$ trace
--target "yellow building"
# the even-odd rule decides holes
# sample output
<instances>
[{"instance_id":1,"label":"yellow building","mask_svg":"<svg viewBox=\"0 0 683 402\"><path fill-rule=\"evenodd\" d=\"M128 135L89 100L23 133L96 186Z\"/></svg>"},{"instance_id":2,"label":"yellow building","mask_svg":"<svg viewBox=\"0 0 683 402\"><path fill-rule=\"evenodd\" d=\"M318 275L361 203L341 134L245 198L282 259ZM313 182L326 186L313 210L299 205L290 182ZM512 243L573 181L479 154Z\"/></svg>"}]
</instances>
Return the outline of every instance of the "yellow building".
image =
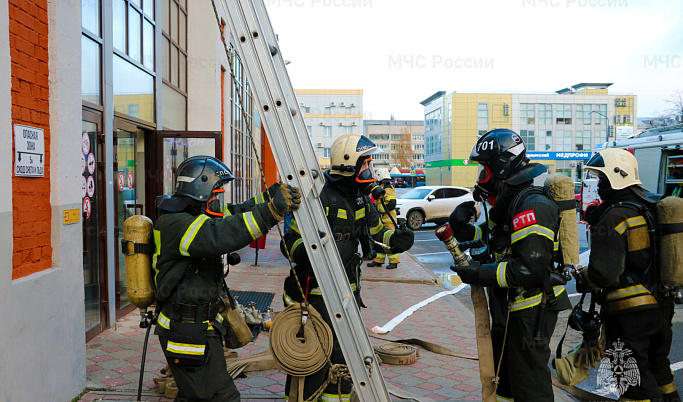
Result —
<instances>
[{"instance_id":1,"label":"yellow building","mask_svg":"<svg viewBox=\"0 0 683 402\"><path fill-rule=\"evenodd\" d=\"M534 161L547 165L549 172L567 175L578 181L580 167L589 158L592 148L606 141L608 133L610 140L625 138L633 134L636 117L636 96L608 94L609 83L582 83L550 93L463 93L439 91L420 103L425 107L425 156L426 180L428 185L452 185L472 187L477 177L478 168L469 163L468 158L471 150L479 136L495 128L509 128L520 134L527 146L527 155Z\"/></svg>"}]
</instances>

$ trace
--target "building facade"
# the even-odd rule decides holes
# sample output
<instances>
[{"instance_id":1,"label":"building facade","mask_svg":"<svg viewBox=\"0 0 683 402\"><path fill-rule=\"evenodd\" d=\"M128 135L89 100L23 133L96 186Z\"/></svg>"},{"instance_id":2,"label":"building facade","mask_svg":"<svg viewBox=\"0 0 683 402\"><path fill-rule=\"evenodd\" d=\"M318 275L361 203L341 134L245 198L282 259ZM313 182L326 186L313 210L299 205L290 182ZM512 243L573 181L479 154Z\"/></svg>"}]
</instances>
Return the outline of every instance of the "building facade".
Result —
<instances>
[{"instance_id":1,"label":"building facade","mask_svg":"<svg viewBox=\"0 0 683 402\"><path fill-rule=\"evenodd\" d=\"M355 89L346 90L324 89L296 89L295 91L314 150L322 169L328 169L330 166L331 146L335 139L344 134L363 132L363 91Z\"/></svg>"},{"instance_id":2,"label":"building facade","mask_svg":"<svg viewBox=\"0 0 683 402\"><path fill-rule=\"evenodd\" d=\"M520 134L527 147L527 154L533 161L547 165L550 173L564 174L578 181L582 164L589 159L593 147L608 140L626 138L633 134L637 119L636 95L608 94L609 83L582 83L549 94L535 93L526 94L438 92L421 102L424 107L425 119L425 159L427 184L446 184L469 187L476 181L477 167L470 164L468 159L472 148L479 136L494 128L509 128Z\"/></svg>"},{"instance_id":3,"label":"building facade","mask_svg":"<svg viewBox=\"0 0 683 402\"><path fill-rule=\"evenodd\" d=\"M363 123L363 133L376 143L383 152L378 154L373 155L373 164L376 169L380 169L385 168L390 170L395 166L399 169L408 169L411 167L418 169L424 169L424 121L396 120L392 119L390 120L365 120Z\"/></svg>"},{"instance_id":4,"label":"building facade","mask_svg":"<svg viewBox=\"0 0 683 402\"><path fill-rule=\"evenodd\" d=\"M221 38L228 17L220 6L217 17L210 2L179 0L83 0L79 2L47 0L0 2L0 31L3 54L10 55L0 61L0 112L7 123L0 159L13 168L0 174L0 225L4 239L3 254L0 284L0 359L14 362L11 370L0 371L0 387L3 400L70 400L84 390L86 374L85 343L98 333L115 325L117 319L136 308L128 301L123 253L120 248L124 220L137 213L156 219L156 196L173 193L176 169L183 160L195 155L213 155L230 165L236 178L226 189L226 199L231 202L244 201L261 189L262 177L256 164L259 155L268 184L276 180L275 164L258 117L254 111L249 84L238 57L225 49ZM36 388L36 377L45 382Z\"/></svg>"}]
</instances>

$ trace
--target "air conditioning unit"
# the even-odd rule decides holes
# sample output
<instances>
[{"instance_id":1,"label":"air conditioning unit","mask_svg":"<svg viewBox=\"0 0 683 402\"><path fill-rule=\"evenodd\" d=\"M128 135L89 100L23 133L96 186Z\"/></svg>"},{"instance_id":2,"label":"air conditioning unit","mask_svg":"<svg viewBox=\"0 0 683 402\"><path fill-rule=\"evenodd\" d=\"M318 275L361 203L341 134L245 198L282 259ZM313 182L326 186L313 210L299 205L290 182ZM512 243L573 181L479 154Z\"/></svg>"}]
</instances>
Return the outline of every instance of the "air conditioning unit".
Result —
<instances>
[{"instance_id":1,"label":"air conditioning unit","mask_svg":"<svg viewBox=\"0 0 683 402\"><path fill-rule=\"evenodd\" d=\"M344 102L340 102L340 106L343 107L347 106L346 105L346 103Z\"/></svg>"},{"instance_id":2,"label":"air conditioning unit","mask_svg":"<svg viewBox=\"0 0 683 402\"><path fill-rule=\"evenodd\" d=\"M317 145L318 148L322 148L324 147L324 143L320 142L318 142Z\"/></svg>"},{"instance_id":3,"label":"air conditioning unit","mask_svg":"<svg viewBox=\"0 0 683 402\"><path fill-rule=\"evenodd\" d=\"M509 104L504 104L503 108L503 112L504 116L509 116L509 112L510 108Z\"/></svg>"},{"instance_id":4,"label":"air conditioning unit","mask_svg":"<svg viewBox=\"0 0 683 402\"><path fill-rule=\"evenodd\" d=\"M324 126L325 125L324 122L320 122L319 124L320 126Z\"/></svg>"},{"instance_id":5,"label":"air conditioning unit","mask_svg":"<svg viewBox=\"0 0 683 402\"><path fill-rule=\"evenodd\" d=\"M343 126L344 125L343 122L339 122L339 126Z\"/></svg>"},{"instance_id":6,"label":"air conditioning unit","mask_svg":"<svg viewBox=\"0 0 683 402\"><path fill-rule=\"evenodd\" d=\"M630 124L632 123L632 115L628 114L629 115L625 115L625 123Z\"/></svg>"},{"instance_id":7,"label":"air conditioning unit","mask_svg":"<svg viewBox=\"0 0 683 402\"><path fill-rule=\"evenodd\" d=\"M301 107L305 107L306 106L305 103L301 102L300 105Z\"/></svg>"},{"instance_id":8,"label":"air conditioning unit","mask_svg":"<svg viewBox=\"0 0 683 402\"><path fill-rule=\"evenodd\" d=\"M615 116L615 124L619 124L623 123L623 115L619 114L618 114L616 115Z\"/></svg>"},{"instance_id":9,"label":"air conditioning unit","mask_svg":"<svg viewBox=\"0 0 683 402\"><path fill-rule=\"evenodd\" d=\"M354 108L352 107L356 107L356 104L355 103L351 103L350 106L350 107Z\"/></svg>"},{"instance_id":10,"label":"air conditioning unit","mask_svg":"<svg viewBox=\"0 0 683 402\"><path fill-rule=\"evenodd\" d=\"M351 125L353 126L357 126L357 122L352 122Z\"/></svg>"},{"instance_id":11,"label":"air conditioning unit","mask_svg":"<svg viewBox=\"0 0 683 402\"><path fill-rule=\"evenodd\" d=\"M336 103L334 102L330 102L330 106L334 107L335 105L336 107Z\"/></svg>"}]
</instances>

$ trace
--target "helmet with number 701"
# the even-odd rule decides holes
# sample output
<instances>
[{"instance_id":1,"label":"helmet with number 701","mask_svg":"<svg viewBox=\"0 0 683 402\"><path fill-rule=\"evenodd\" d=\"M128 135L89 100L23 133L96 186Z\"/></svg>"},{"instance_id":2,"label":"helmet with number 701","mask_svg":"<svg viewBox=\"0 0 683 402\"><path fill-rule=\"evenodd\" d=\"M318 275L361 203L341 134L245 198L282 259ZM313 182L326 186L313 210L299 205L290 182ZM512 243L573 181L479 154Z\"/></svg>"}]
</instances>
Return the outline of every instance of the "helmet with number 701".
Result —
<instances>
[{"instance_id":1,"label":"helmet with number 701","mask_svg":"<svg viewBox=\"0 0 683 402\"><path fill-rule=\"evenodd\" d=\"M531 163L526 154L526 148L522 139L518 134L509 129L494 129L481 136L471 151L469 159L477 162L483 166L485 175L477 183L483 183L494 177L511 185L517 185L529 181L545 172L547 168L543 165L536 163Z\"/></svg>"}]
</instances>

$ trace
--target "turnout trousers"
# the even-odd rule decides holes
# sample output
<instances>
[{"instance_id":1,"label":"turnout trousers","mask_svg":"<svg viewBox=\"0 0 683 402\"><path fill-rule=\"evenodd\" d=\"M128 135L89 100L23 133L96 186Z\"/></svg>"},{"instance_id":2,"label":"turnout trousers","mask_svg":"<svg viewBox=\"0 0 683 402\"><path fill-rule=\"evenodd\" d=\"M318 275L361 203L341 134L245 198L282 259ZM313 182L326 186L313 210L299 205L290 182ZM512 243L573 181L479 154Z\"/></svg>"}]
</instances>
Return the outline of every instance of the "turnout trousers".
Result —
<instances>
[{"instance_id":1,"label":"turnout trousers","mask_svg":"<svg viewBox=\"0 0 683 402\"><path fill-rule=\"evenodd\" d=\"M231 402L240 400L240 394L228 372L221 341L217 336L208 336L206 350L206 359L203 365L198 367L189 367L177 365L171 359L167 360L178 389L178 394L173 402L197 402L201 401L216 402ZM163 351L166 352L168 336L159 336L160 343Z\"/></svg>"},{"instance_id":2,"label":"turnout trousers","mask_svg":"<svg viewBox=\"0 0 683 402\"><path fill-rule=\"evenodd\" d=\"M668 357L671 348L673 335L672 328L672 320L674 312L674 302L660 302L658 308L629 312L617 315L608 314L605 320L605 329L606 341L605 350L609 361L604 360L600 365L607 364L611 365L613 380L622 397L627 400L681 401L676 388ZM630 358L636 359L637 371L628 364ZM624 352L623 361L619 361L616 354ZM629 378L639 379L639 385L635 385Z\"/></svg>"},{"instance_id":3,"label":"turnout trousers","mask_svg":"<svg viewBox=\"0 0 683 402\"><path fill-rule=\"evenodd\" d=\"M331 402L334 401L340 401L340 393L342 402L349 401L352 386L352 382L348 381L341 381L340 385L329 383L318 400ZM322 369L315 373L306 377L304 381L304 400L308 400L320 387L328 377L328 373L330 368L330 364L325 364ZM308 302L320 313L324 321L332 328L333 328L327 309L322 296L314 295L308 295ZM335 334L333 329L333 346L330 361L334 364L346 364L336 333ZM287 400L293 376L287 375L285 389L285 393Z\"/></svg>"},{"instance_id":4,"label":"turnout trousers","mask_svg":"<svg viewBox=\"0 0 683 402\"><path fill-rule=\"evenodd\" d=\"M504 342L504 329L494 325L491 332L494 356L494 362L500 378L496 393L500 400L533 401L546 401L550 402L554 401L551 374L548 364L550 357L549 343L557 321L558 311L546 310L545 315L545 321L541 333L541 341L533 341L538 315L539 306L516 312L511 313L509 318L506 341L501 361L501 352Z\"/></svg>"}]
</instances>

